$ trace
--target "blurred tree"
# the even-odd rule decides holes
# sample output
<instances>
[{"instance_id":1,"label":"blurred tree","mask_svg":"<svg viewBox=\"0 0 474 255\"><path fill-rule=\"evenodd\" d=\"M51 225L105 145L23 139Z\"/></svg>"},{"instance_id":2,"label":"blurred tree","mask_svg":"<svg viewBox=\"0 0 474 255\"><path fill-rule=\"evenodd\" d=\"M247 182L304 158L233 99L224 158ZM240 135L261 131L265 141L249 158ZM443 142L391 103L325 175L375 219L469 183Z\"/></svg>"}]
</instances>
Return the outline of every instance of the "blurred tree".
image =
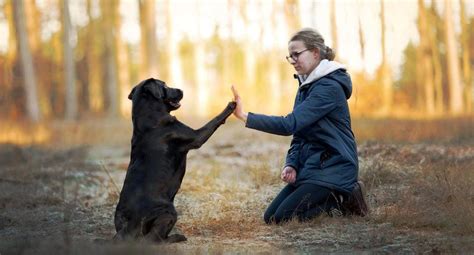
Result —
<instances>
[{"instance_id":1,"label":"blurred tree","mask_svg":"<svg viewBox=\"0 0 474 255\"><path fill-rule=\"evenodd\" d=\"M445 38L447 61L448 68L449 90L450 99L449 103L449 107L451 114L456 115L461 114L463 110L463 89L462 82L460 78L460 74L458 56L456 41L456 37L454 32L454 28L452 15L451 0L444 0Z\"/></svg>"},{"instance_id":2,"label":"blurred tree","mask_svg":"<svg viewBox=\"0 0 474 255\"><path fill-rule=\"evenodd\" d=\"M300 13L299 0L285 0L284 5L284 11L286 19L290 33L293 33L300 29L301 27ZM277 8L276 11L280 11Z\"/></svg>"},{"instance_id":3,"label":"blurred tree","mask_svg":"<svg viewBox=\"0 0 474 255\"><path fill-rule=\"evenodd\" d=\"M184 61L189 61L189 59L185 60L181 54L180 56L180 43L178 38L174 30L172 14L173 14L173 10L171 8L171 0L165 0L164 7L165 5L166 25L166 49L168 68L168 78L166 78L169 83L176 87L184 88L184 83L189 84L196 84L193 82L183 82L183 73L191 72L195 71L191 68L191 69L184 68L185 64L181 63ZM188 85L186 89L187 93L194 94L193 87ZM194 77L194 73L190 73L190 77ZM194 53L190 54L193 55Z\"/></svg>"},{"instance_id":4,"label":"blurred tree","mask_svg":"<svg viewBox=\"0 0 474 255\"><path fill-rule=\"evenodd\" d=\"M441 30L441 23L440 18L436 10L434 0L432 0L430 10L426 9L428 28L427 32L428 32L430 47L432 51L433 74L433 78L435 97L435 110L439 115L443 114L444 110L444 103L443 80L443 70L441 62L440 44L444 41L437 38L441 38L442 31Z\"/></svg>"},{"instance_id":5,"label":"blurred tree","mask_svg":"<svg viewBox=\"0 0 474 255\"><path fill-rule=\"evenodd\" d=\"M15 33L9 33L8 39L7 50L4 58L2 74L0 77L2 85L2 89L0 90L1 104L2 102L1 112L6 114L8 117L15 118L18 113L18 110L15 104L15 98L12 92L15 87L13 80L13 68L15 64L17 52L17 45L16 41ZM9 32L10 31L15 31L14 21L13 18L12 1L5 1L2 9L3 9Z\"/></svg>"},{"instance_id":6,"label":"blurred tree","mask_svg":"<svg viewBox=\"0 0 474 255\"><path fill-rule=\"evenodd\" d=\"M336 6L336 2L335 0L331 0L330 3L330 17L331 29L332 43L332 47L334 50L338 50L338 38L337 33L338 29L337 28L336 9L335 4ZM336 56L337 58L337 54L336 52Z\"/></svg>"},{"instance_id":7,"label":"blurred tree","mask_svg":"<svg viewBox=\"0 0 474 255\"><path fill-rule=\"evenodd\" d=\"M274 39L272 42L272 47L268 50L270 51L268 55L265 60L267 64L266 76L266 82L265 82L267 93L270 95L269 100L269 111L274 112L280 112L281 103L282 83L279 76L279 67L278 63L281 58L278 53L278 44ZM293 0L285 0L283 8L284 8L285 17L287 22L290 27L290 31L294 31L292 27L299 16L298 17L298 13L294 13L294 11L297 11L298 5L297 7L298 2ZM281 13L282 7L277 1L273 1L272 4L271 18L270 19L271 25L266 32L270 34L277 34L279 29L277 21L278 17Z\"/></svg>"},{"instance_id":8,"label":"blurred tree","mask_svg":"<svg viewBox=\"0 0 474 255\"><path fill-rule=\"evenodd\" d=\"M47 66L48 59L43 53L44 49L44 45L41 39L42 16L43 16L37 5L37 0L25 0L25 16L28 34L28 42L30 46L34 68L36 72L36 77L39 105L42 118L49 117L52 113L51 103L49 99L50 89L50 84L47 84L49 74L45 69Z\"/></svg>"},{"instance_id":9,"label":"blurred tree","mask_svg":"<svg viewBox=\"0 0 474 255\"><path fill-rule=\"evenodd\" d=\"M418 87L424 88L424 109L428 115L433 115L435 112L434 91L433 70L432 60L433 56L430 45L429 26L426 8L424 4L424 0L418 0L418 27L420 44L417 51L419 61L421 65L417 65L417 69L420 69L419 74L418 83L419 81Z\"/></svg>"},{"instance_id":10,"label":"blurred tree","mask_svg":"<svg viewBox=\"0 0 474 255\"><path fill-rule=\"evenodd\" d=\"M29 44L32 52L34 53L41 47L40 31L41 17L41 13L37 6L37 0L24 0L26 24L29 37Z\"/></svg>"},{"instance_id":11,"label":"blurred tree","mask_svg":"<svg viewBox=\"0 0 474 255\"><path fill-rule=\"evenodd\" d=\"M233 11L236 6L235 0L226 0L227 6L227 20L223 28L228 31L228 38L224 40L220 40L223 45L222 50L222 71L218 74L221 78L220 87L228 87L231 81L233 80L231 76L232 74L232 62L234 61L233 56L234 49L232 47L232 43L234 35L233 26L233 20L235 19Z\"/></svg>"},{"instance_id":12,"label":"blurred tree","mask_svg":"<svg viewBox=\"0 0 474 255\"><path fill-rule=\"evenodd\" d=\"M399 79L396 84L397 86L406 96L408 98L410 107L417 106L418 94L413 92L413 88L417 86L418 78L418 73L421 69L417 68L418 62L417 56L419 51L417 47L410 41L403 52L403 62L401 66L401 74Z\"/></svg>"},{"instance_id":13,"label":"blurred tree","mask_svg":"<svg viewBox=\"0 0 474 255\"><path fill-rule=\"evenodd\" d=\"M239 12L244 24L245 35L243 43L244 72L242 75L243 78L242 83L244 84L236 84L242 94L243 97L251 99L248 95L252 95L256 85L255 71L256 67L256 60L258 53L255 46L253 42L257 39L254 33L251 32L252 24L251 20L252 20L251 14L248 10L252 7L252 3L247 0L238 1L239 5Z\"/></svg>"},{"instance_id":14,"label":"blurred tree","mask_svg":"<svg viewBox=\"0 0 474 255\"><path fill-rule=\"evenodd\" d=\"M84 94L87 95L88 110L97 113L103 111L104 107L104 98L102 88L103 84L101 75L100 74L105 72L102 63L102 58L104 47L101 38L101 20L97 18L93 15L94 11L94 0L87 0L87 14L89 22L88 23L85 38L86 41L85 48L87 71L87 84L85 88Z\"/></svg>"},{"instance_id":15,"label":"blurred tree","mask_svg":"<svg viewBox=\"0 0 474 255\"><path fill-rule=\"evenodd\" d=\"M26 108L27 114L29 119L35 122L39 121L41 118L41 113L39 109L39 105L37 89L36 76L34 69L30 48L28 44L28 33L25 22L25 17L24 10L23 1L18 1L12 0L15 31L20 55L20 61L23 72L23 76L24 78L23 82L26 99Z\"/></svg>"},{"instance_id":16,"label":"blurred tree","mask_svg":"<svg viewBox=\"0 0 474 255\"><path fill-rule=\"evenodd\" d=\"M472 72L474 72L474 16L470 18L470 21L468 27L468 31L469 51L469 61L471 64L471 82L469 86L470 91L467 92L472 94L470 95L473 96L474 90L474 78ZM471 97L471 113L474 112L474 98Z\"/></svg>"},{"instance_id":17,"label":"blurred tree","mask_svg":"<svg viewBox=\"0 0 474 255\"><path fill-rule=\"evenodd\" d=\"M62 0L60 9L61 11L61 17L63 28L62 27L63 39L63 50L64 58L63 56L64 66L64 79L66 91L65 110L65 120L73 120L77 118L78 112L77 91L76 84L75 61L73 47L71 41L71 36L72 30L70 14L69 9L69 0Z\"/></svg>"},{"instance_id":18,"label":"blurred tree","mask_svg":"<svg viewBox=\"0 0 474 255\"><path fill-rule=\"evenodd\" d=\"M464 94L465 106L466 112L472 112L472 77L471 73L472 64L470 63L469 34L468 21L466 17L466 9L464 0L459 0L460 8L460 14L461 36L462 62L463 79L464 87L463 96Z\"/></svg>"},{"instance_id":19,"label":"blurred tree","mask_svg":"<svg viewBox=\"0 0 474 255\"><path fill-rule=\"evenodd\" d=\"M141 31L140 50L140 73L141 79L152 77L158 78L158 57L156 31L156 24L155 17L156 19L155 8L155 0L138 0L139 5L140 27Z\"/></svg>"},{"instance_id":20,"label":"blurred tree","mask_svg":"<svg viewBox=\"0 0 474 255\"><path fill-rule=\"evenodd\" d=\"M115 29L114 23L119 17L117 10L118 10L118 0L101 0L102 22L102 33L104 37L106 74L105 81L105 87L107 103L107 114L109 118L117 118L119 114L118 94L117 65L116 55L117 51L116 38L120 34Z\"/></svg>"},{"instance_id":21,"label":"blurred tree","mask_svg":"<svg viewBox=\"0 0 474 255\"><path fill-rule=\"evenodd\" d=\"M193 3L196 9L196 21L195 28L197 32L196 41L194 45L195 50L194 53L195 53L194 68L196 69L195 76L196 86L196 90L198 97L196 111L197 111L197 115L202 117L207 115L208 111L208 100L209 94L207 90L206 69L205 70L207 61L204 42L202 32L202 27L201 19L203 14L201 8L199 0L197 0Z\"/></svg>"},{"instance_id":22,"label":"blurred tree","mask_svg":"<svg viewBox=\"0 0 474 255\"><path fill-rule=\"evenodd\" d=\"M114 12L116 17L113 22L113 29L115 32L116 55L116 59L118 72L118 89L116 97L118 98L120 111L121 115L126 115L130 113L131 109L129 101L127 97L131 89L130 66L129 55L129 51L126 43L122 40L121 31L122 22L120 12L120 5L118 0L117 2L113 7L115 8Z\"/></svg>"},{"instance_id":23,"label":"blurred tree","mask_svg":"<svg viewBox=\"0 0 474 255\"><path fill-rule=\"evenodd\" d=\"M393 101L393 87L390 67L387 58L386 48L385 35L386 30L385 19L385 13L384 2L385 1L381 0L380 3L381 34L382 59L381 68L380 66L381 71L381 75L383 91L384 104L382 110L383 114L388 114L391 110L392 105Z\"/></svg>"},{"instance_id":24,"label":"blurred tree","mask_svg":"<svg viewBox=\"0 0 474 255\"><path fill-rule=\"evenodd\" d=\"M361 55L362 69L365 70L365 39L363 31L363 27L362 27L360 14L359 12L358 23L358 28L359 42L361 51ZM337 52L336 53L337 55Z\"/></svg>"}]
</instances>

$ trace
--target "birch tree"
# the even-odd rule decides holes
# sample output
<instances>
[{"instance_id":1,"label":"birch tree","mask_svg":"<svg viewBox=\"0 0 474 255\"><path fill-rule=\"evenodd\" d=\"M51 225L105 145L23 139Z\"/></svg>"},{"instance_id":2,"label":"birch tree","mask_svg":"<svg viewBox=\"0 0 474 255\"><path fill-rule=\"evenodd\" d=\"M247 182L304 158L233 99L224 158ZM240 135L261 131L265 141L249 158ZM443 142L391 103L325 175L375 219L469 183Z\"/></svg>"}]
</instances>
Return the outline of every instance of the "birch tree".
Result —
<instances>
[{"instance_id":1,"label":"birch tree","mask_svg":"<svg viewBox=\"0 0 474 255\"><path fill-rule=\"evenodd\" d=\"M157 78L158 68L158 57L156 32L155 9L155 0L138 0L139 4L140 26L141 32L140 51L141 61L140 74L143 79L151 77Z\"/></svg>"},{"instance_id":2,"label":"birch tree","mask_svg":"<svg viewBox=\"0 0 474 255\"><path fill-rule=\"evenodd\" d=\"M86 54L86 59L88 70L88 82L87 86L88 102L88 109L96 113L103 111L104 107L104 97L102 87L102 82L101 75L104 71L102 63L102 57L103 45L101 41L98 37L102 32L100 25L101 20L93 16L94 5L93 4L93 0L87 0L87 15L89 20L86 40L89 42L86 45L87 49L85 50Z\"/></svg>"},{"instance_id":3,"label":"birch tree","mask_svg":"<svg viewBox=\"0 0 474 255\"><path fill-rule=\"evenodd\" d=\"M456 41L456 37L454 31L453 19L452 15L451 2L450 0L445 0L444 3L445 35L445 39L447 62L448 70L449 92L450 96L449 107L451 114L456 115L461 114L463 110L463 98L462 94L463 90L462 82L460 76L459 64L458 59L458 55Z\"/></svg>"},{"instance_id":4,"label":"birch tree","mask_svg":"<svg viewBox=\"0 0 474 255\"><path fill-rule=\"evenodd\" d=\"M35 122L39 121L41 118L41 113L39 109L39 103L37 91L36 75L34 69L30 48L28 44L28 33L26 28L23 1L18 1L12 0L13 14L15 27L15 31L17 40L20 57L20 62L22 69L24 80L23 84L26 98L26 108L27 114L29 119Z\"/></svg>"},{"instance_id":5,"label":"birch tree","mask_svg":"<svg viewBox=\"0 0 474 255\"><path fill-rule=\"evenodd\" d=\"M460 8L461 37L462 61L462 65L464 88L464 93L463 91L465 102L465 106L466 112L472 112L472 86L473 86L471 70L472 66L470 63L470 51L469 32L468 21L466 17L466 9L464 0L459 0Z\"/></svg>"},{"instance_id":6,"label":"birch tree","mask_svg":"<svg viewBox=\"0 0 474 255\"><path fill-rule=\"evenodd\" d=\"M426 10L423 0L418 0L418 28L419 32L420 44L418 48L418 60L420 64L416 67L421 69L421 76L419 81L423 82L417 86L422 86L424 89L424 95L425 109L428 115L433 115L435 111L434 96L433 72L432 61L431 48L429 44L429 27Z\"/></svg>"},{"instance_id":7,"label":"birch tree","mask_svg":"<svg viewBox=\"0 0 474 255\"><path fill-rule=\"evenodd\" d=\"M430 47L432 51L432 55L431 57L433 64L433 79L435 95L435 107L437 114L443 114L444 110L444 102L443 79L443 73L441 61L441 55L439 51L439 45L438 34L442 31L439 31L441 26L437 13L435 5L434 0L431 3L430 11L427 13L428 23L428 32Z\"/></svg>"},{"instance_id":8,"label":"birch tree","mask_svg":"<svg viewBox=\"0 0 474 255\"><path fill-rule=\"evenodd\" d=\"M117 17L117 11L118 0L101 0L102 20L102 29L104 38L105 48L105 55L106 77L105 82L106 92L106 96L108 104L107 114L109 118L117 118L119 113L118 94L117 65L115 56L116 56L117 47L114 39L117 35L117 31L114 30L114 21Z\"/></svg>"},{"instance_id":9,"label":"birch tree","mask_svg":"<svg viewBox=\"0 0 474 255\"><path fill-rule=\"evenodd\" d=\"M69 8L69 0L60 1L61 5L61 9L63 29L63 50L64 58L63 56L64 66L64 78L66 90L65 111L65 120L73 120L77 118L78 112L77 92L76 85L76 77L75 70L74 55L73 48L71 44L71 35L72 29Z\"/></svg>"}]
</instances>

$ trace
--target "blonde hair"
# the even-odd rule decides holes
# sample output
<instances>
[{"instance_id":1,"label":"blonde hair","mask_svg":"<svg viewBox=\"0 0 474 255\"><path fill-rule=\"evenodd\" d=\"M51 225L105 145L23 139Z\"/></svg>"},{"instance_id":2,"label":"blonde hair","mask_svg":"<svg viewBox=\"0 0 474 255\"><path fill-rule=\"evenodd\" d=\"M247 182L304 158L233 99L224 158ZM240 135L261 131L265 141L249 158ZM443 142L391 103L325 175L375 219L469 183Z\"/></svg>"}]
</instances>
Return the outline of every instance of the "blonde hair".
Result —
<instances>
[{"instance_id":1,"label":"blonde hair","mask_svg":"<svg viewBox=\"0 0 474 255\"><path fill-rule=\"evenodd\" d=\"M314 49L318 49L320 53L321 59L326 59L331 61L335 59L335 54L334 50L324 44L324 39L320 33L316 30L312 28L303 28L297 32L290 38L289 42L296 41L302 41L306 47L311 50Z\"/></svg>"}]
</instances>

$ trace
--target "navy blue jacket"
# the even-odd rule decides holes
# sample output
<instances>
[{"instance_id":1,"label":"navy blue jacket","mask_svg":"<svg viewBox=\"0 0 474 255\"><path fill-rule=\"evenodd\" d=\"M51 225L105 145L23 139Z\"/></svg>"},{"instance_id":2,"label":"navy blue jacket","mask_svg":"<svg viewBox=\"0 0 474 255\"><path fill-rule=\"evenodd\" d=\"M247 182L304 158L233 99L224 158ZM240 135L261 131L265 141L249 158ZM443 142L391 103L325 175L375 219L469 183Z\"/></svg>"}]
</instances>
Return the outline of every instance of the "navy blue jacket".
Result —
<instances>
[{"instance_id":1,"label":"navy blue jacket","mask_svg":"<svg viewBox=\"0 0 474 255\"><path fill-rule=\"evenodd\" d=\"M325 69L331 73L322 73L322 78L312 72L303 84L300 83L292 112L286 116L271 116L253 113L249 113L247 118L246 127L274 134L287 136L294 135L286 159L286 166L291 166L297 170L297 175L295 185L306 183L312 183L345 193L351 192L357 179L358 173L358 159L355 139L351 127L351 120L347 100L350 96L352 91L352 85L350 77L344 68ZM322 63L327 67L328 61Z\"/></svg>"}]
</instances>

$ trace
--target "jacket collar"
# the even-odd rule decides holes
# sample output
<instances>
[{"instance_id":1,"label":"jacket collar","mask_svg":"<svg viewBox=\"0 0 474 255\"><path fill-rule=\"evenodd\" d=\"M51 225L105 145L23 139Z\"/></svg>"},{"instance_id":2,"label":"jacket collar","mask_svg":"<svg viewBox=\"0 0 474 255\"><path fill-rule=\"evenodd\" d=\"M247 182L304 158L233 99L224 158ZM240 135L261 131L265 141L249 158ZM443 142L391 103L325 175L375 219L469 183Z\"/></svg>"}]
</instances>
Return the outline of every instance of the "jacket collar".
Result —
<instances>
[{"instance_id":1,"label":"jacket collar","mask_svg":"<svg viewBox=\"0 0 474 255\"><path fill-rule=\"evenodd\" d=\"M344 65L338 62L334 61L328 61L327 59L323 59L319 64L309 75L300 75L294 74L294 78L298 80L299 84L299 88L305 87L307 85L333 72L339 69L346 69Z\"/></svg>"}]
</instances>

